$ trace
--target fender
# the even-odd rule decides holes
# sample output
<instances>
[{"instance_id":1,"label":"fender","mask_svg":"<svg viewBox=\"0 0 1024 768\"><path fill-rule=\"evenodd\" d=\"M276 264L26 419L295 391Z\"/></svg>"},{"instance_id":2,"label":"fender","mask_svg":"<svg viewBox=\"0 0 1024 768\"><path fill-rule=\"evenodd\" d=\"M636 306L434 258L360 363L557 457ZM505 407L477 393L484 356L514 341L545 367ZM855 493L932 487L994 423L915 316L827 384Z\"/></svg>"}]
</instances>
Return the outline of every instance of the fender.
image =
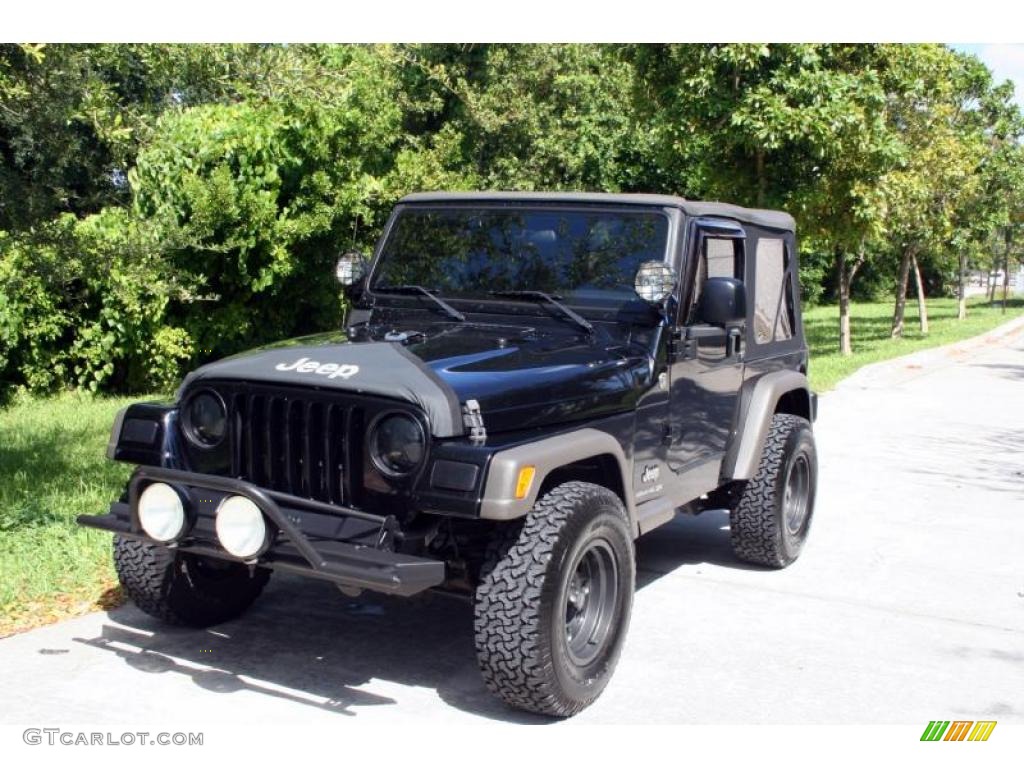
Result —
<instances>
[{"instance_id":1,"label":"fender","mask_svg":"<svg viewBox=\"0 0 1024 768\"><path fill-rule=\"evenodd\" d=\"M620 442L611 434L592 428L583 428L497 452L492 456L480 508L480 518L494 520L510 520L525 516L534 505L539 490L548 474L562 466L603 454L609 454L615 458L625 491L625 503L631 523L635 520L635 505L632 498L629 464ZM522 499L515 499L515 488L520 468L533 465L536 469L536 476L526 497Z\"/></svg>"},{"instance_id":2,"label":"fender","mask_svg":"<svg viewBox=\"0 0 1024 768\"><path fill-rule=\"evenodd\" d=\"M807 377L798 371L782 370L766 374L757 379L749 396L746 407L737 420L737 430L723 462L721 474L722 480L750 480L757 471L772 416L781 397L789 392L801 390L807 393L813 420L813 401Z\"/></svg>"}]
</instances>

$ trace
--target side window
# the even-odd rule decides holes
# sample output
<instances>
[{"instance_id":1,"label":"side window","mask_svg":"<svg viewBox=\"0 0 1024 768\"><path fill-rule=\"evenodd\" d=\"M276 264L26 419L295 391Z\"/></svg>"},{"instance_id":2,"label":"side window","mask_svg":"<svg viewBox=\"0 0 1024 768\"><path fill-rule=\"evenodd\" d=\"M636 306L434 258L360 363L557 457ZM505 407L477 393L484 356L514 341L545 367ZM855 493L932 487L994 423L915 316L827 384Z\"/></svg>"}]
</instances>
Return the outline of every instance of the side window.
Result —
<instances>
[{"instance_id":1,"label":"side window","mask_svg":"<svg viewBox=\"0 0 1024 768\"><path fill-rule=\"evenodd\" d=\"M790 282L788 278L789 254L783 239L775 238L761 238L757 241L755 275L754 340L760 344L791 339L793 331L793 307Z\"/></svg>"},{"instance_id":2,"label":"side window","mask_svg":"<svg viewBox=\"0 0 1024 768\"><path fill-rule=\"evenodd\" d=\"M694 322L696 309L705 281L710 277L728 277L742 280L744 272L742 239L738 238L706 237L703 241L698 263L693 295L693 300L687 320L688 324Z\"/></svg>"}]
</instances>

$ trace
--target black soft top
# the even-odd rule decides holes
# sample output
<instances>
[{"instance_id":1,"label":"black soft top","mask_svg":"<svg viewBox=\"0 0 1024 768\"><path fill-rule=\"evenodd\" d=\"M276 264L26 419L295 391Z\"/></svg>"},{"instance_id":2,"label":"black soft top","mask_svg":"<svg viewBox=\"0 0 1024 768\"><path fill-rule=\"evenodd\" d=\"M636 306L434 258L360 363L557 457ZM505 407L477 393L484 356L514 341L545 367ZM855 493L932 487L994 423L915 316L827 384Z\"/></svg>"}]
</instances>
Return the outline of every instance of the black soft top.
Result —
<instances>
[{"instance_id":1,"label":"black soft top","mask_svg":"<svg viewBox=\"0 0 1024 768\"><path fill-rule=\"evenodd\" d=\"M479 202L498 203L503 201L519 203L525 202L602 204L671 207L679 209L690 217L717 216L733 219L737 221L780 230L793 231L795 227L794 219L786 212L746 208L726 203L695 201L669 195L562 192L427 192L410 194L401 199L402 204Z\"/></svg>"}]
</instances>

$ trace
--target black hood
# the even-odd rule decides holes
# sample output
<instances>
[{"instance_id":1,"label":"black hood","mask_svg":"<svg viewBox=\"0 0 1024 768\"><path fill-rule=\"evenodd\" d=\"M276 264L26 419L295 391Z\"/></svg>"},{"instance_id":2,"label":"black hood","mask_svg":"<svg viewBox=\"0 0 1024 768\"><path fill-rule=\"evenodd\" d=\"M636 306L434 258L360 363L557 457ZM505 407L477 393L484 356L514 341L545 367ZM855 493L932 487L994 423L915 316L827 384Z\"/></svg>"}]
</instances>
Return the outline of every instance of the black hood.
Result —
<instances>
[{"instance_id":1,"label":"black hood","mask_svg":"<svg viewBox=\"0 0 1024 768\"><path fill-rule=\"evenodd\" d=\"M642 344L613 339L603 328L593 337L569 329L471 323L439 323L396 331L393 327L376 326L355 328L350 339L340 332L293 339L254 350L201 367L187 378L181 390L203 380L246 380L335 389L385 396L415 403L426 411L435 437L463 435L461 409L468 399L478 401L488 432L527 428L587 418L632 408L640 391L650 384L652 363Z\"/></svg>"}]
</instances>

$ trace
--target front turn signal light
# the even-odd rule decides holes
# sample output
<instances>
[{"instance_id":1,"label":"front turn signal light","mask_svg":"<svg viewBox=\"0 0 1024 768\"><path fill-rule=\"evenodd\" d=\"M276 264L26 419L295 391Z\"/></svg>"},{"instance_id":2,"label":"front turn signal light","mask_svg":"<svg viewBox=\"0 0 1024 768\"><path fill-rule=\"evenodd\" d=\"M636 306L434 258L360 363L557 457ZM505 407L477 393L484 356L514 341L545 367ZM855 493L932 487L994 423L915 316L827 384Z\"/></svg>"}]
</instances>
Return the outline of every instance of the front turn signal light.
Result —
<instances>
[{"instance_id":1,"label":"front turn signal light","mask_svg":"<svg viewBox=\"0 0 1024 768\"><path fill-rule=\"evenodd\" d=\"M536 468L533 466L526 466L521 468L518 474L515 490L515 499L522 500L526 498L528 494L536 473Z\"/></svg>"}]
</instances>

